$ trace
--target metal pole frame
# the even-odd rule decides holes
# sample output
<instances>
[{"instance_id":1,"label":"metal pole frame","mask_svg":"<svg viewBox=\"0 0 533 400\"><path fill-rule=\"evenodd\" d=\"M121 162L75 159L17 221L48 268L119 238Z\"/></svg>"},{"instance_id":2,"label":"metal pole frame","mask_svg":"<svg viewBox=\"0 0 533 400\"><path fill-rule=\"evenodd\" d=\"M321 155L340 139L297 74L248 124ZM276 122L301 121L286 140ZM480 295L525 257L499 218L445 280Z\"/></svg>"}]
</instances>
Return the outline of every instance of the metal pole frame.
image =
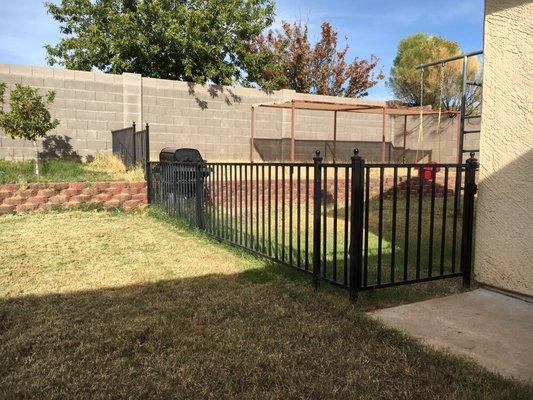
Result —
<instances>
[{"instance_id":1,"label":"metal pole frame","mask_svg":"<svg viewBox=\"0 0 533 400\"><path fill-rule=\"evenodd\" d=\"M361 289L362 279L363 255L363 221L364 199L364 160L360 157L358 148L355 148L354 154L351 158L352 169L351 178L351 201L350 224L350 267L349 278L350 302L354 303L357 299L358 293Z\"/></svg>"},{"instance_id":2,"label":"metal pole frame","mask_svg":"<svg viewBox=\"0 0 533 400\"><path fill-rule=\"evenodd\" d=\"M460 126L459 147L458 162L460 165L463 161L464 143L464 129L466 109L466 93L467 77L468 59L466 55L463 59L462 78L462 88L460 116Z\"/></svg>"},{"instance_id":3,"label":"metal pole frame","mask_svg":"<svg viewBox=\"0 0 533 400\"><path fill-rule=\"evenodd\" d=\"M196 211L196 227L201 230L204 229L203 206L204 198L203 181L204 165L200 162L195 164L195 193L196 199L195 197Z\"/></svg>"},{"instance_id":4,"label":"metal pole frame","mask_svg":"<svg viewBox=\"0 0 533 400\"><path fill-rule=\"evenodd\" d=\"M478 166L477 158L475 160L475 153L471 151L470 156L466 163L465 172L464 194L463 207L463 222L462 229L461 252L461 267L463 275L463 285L469 287L471 282L473 243L474 206L474 201L477 190L477 186L475 180L476 170Z\"/></svg>"},{"instance_id":5,"label":"metal pole frame","mask_svg":"<svg viewBox=\"0 0 533 400\"><path fill-rule=\"evenodd\" d=\"M291 107L291 143L290 154L291 162L295 162L295 102L296 101L292 100Z\"/></svg>"},{"instance_id":6,"label":"metal pole frame","mask_svg":"<svg viewBox=\"0 0 533 400\"><path fill-rule=\"evenodd\" d=\"M132 153L133 159L133 167L135 167L137 163L137 150L136 152L137 147L136 134L135 136L136 130L136 123L134 120L132 123L132 135L133 149Z\"/></svg>"},{"instance_id":7,"label":"metal pole frame","mask_svg":"<svg viewBox=\"0 0 533 400\"><path fill-rule=\"evenodd\" d=\"M321 262L321 202L322 198L321 189L322 184L321 179L322 174L321 169L322 158L319 150L317 150L313 159L314 163L313 199L313 257L312 262L313 286L315 290L318 290Z\"/></svg>"},{"instance_id":8,"label":"metal pole frame","mask_svg":"<svg viewBox=\"0 0 533 400\"><path fill-rule=\"evenodd\" d=\"M403 149L402 162L405 163L406 153L406 143L407 125L407 115L404 115L403 135Z\"/></svg>"},{"instance_id":9,"label":"metal pole frame","mask_svg":"<svg viewBox=\"0 0 533 400\"><path fill-rule=\"evenodd\" d=\"M424 70L425 68L458 60L463 59L462 82L461 111L461 117L459 130L457 163L461 164L463 162L464 146L464 119L466 112L466 96L467 74L468 57L471 57L483 54L483 50L473 51L474 52L465 53L451 57L422 64L417 65L415 68Z\"/></svg>"},{"instance_id":10,"label":"metal pole frame","mask_svg":"<svg viewBox=\"0 0 533 400\"><path fill-rule=\"evenodd\" d=\"M483 50L477 50L479 51L475 51L458 55L444 59L433 61L428 63L420 64L415 67L416 69L420 69L436 65L453 61L458 60L462 58L466 58L474 56L483 54Z\"/></svg>"},{"instance_id":11,"label":"metal pole frame","mask_svg":"<svg viewBox=\"0 0 533 400\"><path fill-rule=\"evenodd\" d=\"M386 140L385 136L385 132L386 128L385 127L386 123L385 121L386 111L385 107L382 107L382 134L381 153L381 162L384 163L385 163L385 140Z\"/></svg>"},{"instance_id":12,"label":"metal pole frame","mask_svg":"<svg viewBox=\"0 0 533 400\"><path fill-rule=\"evenodd\" d=\"M150 204L152 203L152 174L150 162L150 152L149 129L149 125L150 124L146 123L145 138L145 176L147 184L147 203Z\"/></svg>"},{"instance_id":13,"label":"metal pole frame","mask_svg":"<svg viewBox=\"0 0 533 400\"><path fill-rule=\"evenodd\" d=\"M336 150L337 132L337 110L335 110L334 112L334 116L333 135L333 161L335 164L336 160Z\"/></svg>"}]
</instances>

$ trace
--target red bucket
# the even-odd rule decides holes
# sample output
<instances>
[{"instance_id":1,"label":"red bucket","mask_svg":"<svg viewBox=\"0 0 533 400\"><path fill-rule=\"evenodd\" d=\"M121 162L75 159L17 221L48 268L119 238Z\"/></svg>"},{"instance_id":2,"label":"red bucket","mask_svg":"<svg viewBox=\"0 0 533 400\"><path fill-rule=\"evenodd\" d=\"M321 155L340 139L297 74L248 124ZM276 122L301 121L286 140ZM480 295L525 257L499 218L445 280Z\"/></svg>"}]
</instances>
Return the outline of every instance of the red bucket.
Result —
<instances>
[{"instance_id":1,"label":"red bucket","mask_svg":"<svg viewBox=\"0 0 533 400\"><path fill-rule=\"evenodd\" d=\"M424 181L430 181L434 180L436 173L440 171L440 168L436 168L430 165L426 165L428 166L420 167L419 170L419 177L421 173ZM432 164L437 164L433 162Z\"/></svg>"}]
</instances>

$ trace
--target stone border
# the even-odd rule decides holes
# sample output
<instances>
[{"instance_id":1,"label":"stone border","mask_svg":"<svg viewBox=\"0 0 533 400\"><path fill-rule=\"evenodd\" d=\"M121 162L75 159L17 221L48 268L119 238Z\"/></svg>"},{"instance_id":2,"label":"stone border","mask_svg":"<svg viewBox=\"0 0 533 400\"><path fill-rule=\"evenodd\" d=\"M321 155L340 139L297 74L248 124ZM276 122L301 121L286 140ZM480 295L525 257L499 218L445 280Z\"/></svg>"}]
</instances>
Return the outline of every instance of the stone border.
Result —
<instances>
[{"instance_id":1,"label":"stone border","mask_svg":"<svg viewBox=\"0 0 533 400\"><path fill-rule=\"evenodd\" d=\"M100 205L106 208L121 207L127 210L135 209L142 205L147 203L146 182L70 182L68 183L31 183L26 185L16 184L6 184L0 185L0 215L5 214L43 210L48 210L58 207L68 208L88 204Z\"/></svg>"}]
</instances>

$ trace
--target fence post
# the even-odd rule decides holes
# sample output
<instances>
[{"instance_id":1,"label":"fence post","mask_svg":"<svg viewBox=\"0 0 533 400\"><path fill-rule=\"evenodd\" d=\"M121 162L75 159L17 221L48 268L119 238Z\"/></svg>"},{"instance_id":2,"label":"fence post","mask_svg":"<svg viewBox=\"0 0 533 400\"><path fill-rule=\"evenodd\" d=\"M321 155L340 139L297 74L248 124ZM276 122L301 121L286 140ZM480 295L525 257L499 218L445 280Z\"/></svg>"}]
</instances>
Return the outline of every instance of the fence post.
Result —
<instances>
[{"instance_id":1,"label":"fence post","mask_svg":"<svg viewBox=\"0 0 533 400\"><path fill-rule=\"evenodd\" d=\"M351 199L350 222L350 259L349 272L350 300L352 303L356 301L358 293L361 289L363 254L363 221L364 199L364 160L360 157L358 148L355 148L354 154L351 158L352 169L351 178Z\"/></svg>"},{"instance_id":2,"label":"fence post","mask_svg":"<svg viewBox=\"0 0 533 400\"><path fill-rule=\"evenodd\" d=\"M478 165L477 161L474 157L475 153L471 151L470 157L466 162L463 207L463 218L461 252L461 267L463 275L463 286L470 286L471 279L473 236L474 210L474 197L477 191L477 186L475 180L476 169Z\"/></svg>"},{"instance_id":3,"label":"fence post","mask_svg":"<svg viewBox=\"0 0 533 400\"><path fill-rule=\"evenodd\" d=\"M321 189L321 169L322 157L320 157L320 152L318 149L313 159L314 163L313 209L313 286L316 291L318 288L320 271L321 253L320 254L321 246L321 202L322 198Z\"/></svg>"},{"instance_id":4,"label":"fence post","mask_svg":"<svg viewBox=\"0 0 533 400\"><path fill-rule=\"evenodd\" d=\"M137 152L136 150L138 145L137 142L135 133L136 131L136 124L134 120L132 123L132 130L131 135L132 133L133 148L132 152L133 160L133 167L135 167L137 163Z\"/></svg>"},{"instance_id":5,"label":"fence post","mask_svg":"<svg viewBox=\"0 0 533 400\"><path fill-rule=\"evenodd\" d=\"M204 200L203 179L204 167L202 163L197 163L195 167L195 180L196 180L195 184L196 216L196 227L202 230L204 229L203 206Z\"/></svg>"},{"instance_id":6,"label":"fence post","mask_svg":"<svg viewBox=\"0 0 533 400\"><path fill-rule=\"evenodd\" d=\"M147 203L151 205L152 199L152 174L150 162L150 158L149 135L149 125L150 124L146 123L145 146L145 176L147 184Z\"/></svg>"}]
</instances>

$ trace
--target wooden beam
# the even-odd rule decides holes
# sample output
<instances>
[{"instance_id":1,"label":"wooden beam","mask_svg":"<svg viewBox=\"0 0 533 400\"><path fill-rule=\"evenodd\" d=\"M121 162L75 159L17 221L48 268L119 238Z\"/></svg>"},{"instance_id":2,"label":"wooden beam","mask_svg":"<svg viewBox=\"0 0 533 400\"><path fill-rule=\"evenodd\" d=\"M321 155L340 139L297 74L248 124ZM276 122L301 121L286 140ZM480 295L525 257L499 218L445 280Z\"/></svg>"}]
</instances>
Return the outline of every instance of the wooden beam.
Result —
<instances>
[{"instance_id":1,"label":"wooden beam","mask_svg":"<svg viewBox=\"0 0 533 400\"><path fill-rule=\"evenodd\" d=\"M386 151L385 146L385 115L386 117L385 107L383 107L382 110L382 134L381 153L381 162L384 163L385 163L385 155Z\"/></svg>"},{"instance_id":2,"label":"wooden beam","mask_svg":"<svg viewBox=\"0 0 533 400\"><path fill-rule=\"evenodd\" d=\"M403 134L403 153L402 162L405 163L406 151L406 142L407 124L407 115L404 115L404 119Z\"/></svg>"},{"instance_id":3,"label":"wooden beam","mask_svg":"<svg viewBox=\"0 0 533 400\"><path fill-rule=\"evenodd\" d=\"M333 162L336 162L336 150L337 132L337 111L334 111L334 116L333 135Z\"/></svg>"},{"instance_id":4,"label":"wooden beam","mask_svg":"<svg viewBox=\"0 0 533 400\"><path fill-rule=\"evenodd\" d=\"M293 99L291 109L291 147L290 152L291 162L295 162L295 102Z\"/></svg>"}]
</instances>

